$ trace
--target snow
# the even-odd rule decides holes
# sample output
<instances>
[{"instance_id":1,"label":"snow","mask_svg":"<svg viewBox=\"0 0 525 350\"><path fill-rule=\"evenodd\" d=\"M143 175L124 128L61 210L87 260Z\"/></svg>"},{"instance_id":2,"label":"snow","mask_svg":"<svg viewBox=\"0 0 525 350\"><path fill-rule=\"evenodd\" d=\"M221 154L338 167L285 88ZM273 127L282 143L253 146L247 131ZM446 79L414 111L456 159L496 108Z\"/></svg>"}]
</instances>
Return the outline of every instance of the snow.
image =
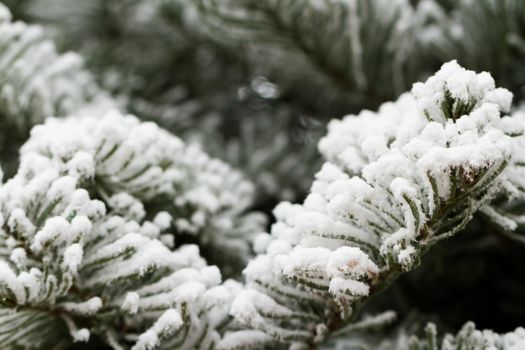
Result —
<instances>
[{"instance_id":1,"label":"snow","mask_svg":"<svg viewBox=\"0 0 525 350\"><path fill-rule=\"evenodd\" d=\"M67 196L75 190L77 182L77 179L71 176L65 176L59 178L54 181L48 191L48 195L50 199L54 201L56 200L60 200Z\"/></svg>"},{"instance_id":2,"label":"snow","mask_svg":"<svg viewBox=\"0 0 525 350\"><path fill-rule=\"evenodd\" d=\"M80 265L82 261L84 252L83 251L83 247L79 244L71 244L64 252L64 264L67 269L73 273L76 274Z\"/></svg>"},{"instance_id":3,"label":"snow","mask_svg":"<svg viewBox=\"0 0 525 350\"><path fill-rule=\"evenodd\" d=\"M159 241L150 239L142 235L133 233L129 233L116 241L105 246L95 253L86 258L85 264L91 264L108 259L116 259L114 263L105 266L100 269L85 282L87 286L93 286L107 284L115 280L125 278L134 275L142 276L149 270L155 268L168 267L174 263L174 258L168 249ZM135 253L125 261L118 257L127 251L131 251Z\"/></svg>"},{"instance_id":4,"label":"snow","mask_svg":"<svg viewBox=\"0 0 525 350\"><path fill-rule=\"evenodd\" d=\"M497 88L489 73L477 74L459 67L455 61L445 64L437 74L391 103L383 104L377 112L366 111L331 122L318 147L326 160L302 205L282 202L273 210L276 220L269 233L260 233L238 218L250 206L254 187L232 168L152 124L113 110L104 116L50 119L32 131L30 140L22 147L20 172L0 188L1 221L6 220L4 245L10 262L0 260L0 278L8 299L14 298L17 305L29 304L60 309L60 313L93 316L103 309L102 297L114 298L103 307L124 310L130 329L141 332L133 349L152 349L179 330L187 319L191 320L190 331L197 330L208 341L220 337L213 327L226 321L228 311L240 323L255 329L230 332L218 343L218 349L265 345L272 339L294 339L290 348L300 348L312 338L320 343L328 333L325 321L339 312L344 323L354 307L382 283L383 272L412 269L439 229L436 214L456 200L458 185L463 194L476 193L473 209L479 209L507 231L515 229L518 222L488 205L488 197L508 192L518 198L525 180L513 157L522 142L509 136L511 130L525 131L524 118L501 118L510 108L512 97L509 91ZM230 281L222 284L220 269L206 265L196 246L188 245L173 251L174 237L163 232L172 227L185 234L200 235L200 242L228 242L239 235L237 224L257 235L253 248L258 255L245 268L246 285ZM74 341L87 341L91 335L88 329L77 330L72 320L68 325ZM465 105L462 115L449 115L442 105L451 98L452 109ZM509 346L519 346L523 340L516 334L505 338ZM510 164L498 178L490 178L505 161ZM485 189L489 185L488 196L479 199L477 190ZM64 58L62 65L77 64L73 56ZM359 43L353 43L354 54L359 52ZM306 312L304 305L316 305ZM39 49L48 53L49 45Z\"/></svg>"},{"instance_id":5,"label":"snow","mask_svg":"<svg viewBox=\"0 0 525 350\"><path fill-rule=\"evenodd\" d=\"M358 248L345 246L339 248L332 253L327 264L326 271L329 276L333 277L337 276L341 277L346 276L354 278L360 278L364 277L373 278L379 273L379 269L375 263L368 257L368 255Z\"/></svg>"},{"instance_id":6,"label":"snow","mask_svg":"<svg viewBox=\"0 0 525 350\"><path fill-rule=\"evenodd\" d=\"M33 244L32 242L31 248L35 253L39 253L47 246L51 244L56 240L60 241L67 237L70 227L69 221L62 217L58 216L47 219L42 229L39 230L34 237Z\"/></svg>"},{"instance_id":7,"label":"snow","mask_svg":"<svg viewBox=\"0 0 525 350\"><path fill-rule=\"evenodd\" d=\"M10 256L10 260L16 264L18 266L23 266L25 262L26 264L27 254L24 248L19 247L14 249L13 249Z\"/></svg>"},{"instance_id":8,"label":"snow","mask_svg":"<svg viewBox=\"0 0 525 350\"><path fill-rule=\"evenodd\" d=\"M285 275L301 274L301 272L305 272L324 271L330 256L330 250L325 248L318 247L314 248L307 248L298 246L293 249L293 251L286 255L276 255L276 267L282 266L282 273Z\"/></svg>"},{"instance_id":9,"label":"snow","mask_svg":"<svg viewBox=\"0 0 525 350\"><path fill-rule=\"evenodd\" d=\"M523 117L509 118L502 115L509 110L512 95L506 90L495 88L494 79L487 73L476 74L463 68L451 61L426 82L414 85L411 93L404 94L395 102L383 104L377 112L366 111L330 122L327 135L319 142L319 148L326 161L318 173L303 204L281 203L274 209L275 221L269 234L260 234L255 241L255 250L259 255L249 263L244 272L248 290L237 295L232 306L232 315L241 323L278 337L284 334L277 315L299 311L292 307L297 301L326 303L326 291L330 294L343 319L351 316L354 303L368 296L372 286L380 286L382 275L394 267L407 271L413 269L426 247L442 237L433 237L441 224L434 215L447 208L444 204L457 200L458 185L466 193L488 189L487 195L470 203L470 210L478 210L498 194L520 195L525 173L514 165L513 154L521 139L512 137L508 134L519 134L525 125ZM516 227L516 220L502 216L488 206L482 210L507 230ZM453 113L459 115L446 115L441 106L445 99L451 99ZM506 161L510 163L500 176L492 177ZM313 329L313 325L304 323L302 329ZM470 219L472 213L466 212L465 220ZM260 297L261 292L266 293L267 298ZM457 108L464 103L463 110Z\"/></svg>"},{"instance_id":10,"label":"snow","mask_svg":"<svg viewBox=\"0 0 525 350\"><path fill-rule=\"evenodd\" d=\"M508 90L503 88L497 88L493 90L486 93L484 97L485 102L497 105L502 112L506 113L510 112L512 103L513 97L512 93Z\"/></svg>"},{"instance_id":11,"label":"snow","mask_svg":"<svg viewBox=\"0 0 525 350\"><path fill-rule=\"evenodd\" d=\"M407 247L399 251L398 258L399 263L403 266L407 268L413 264L414 262L414 258L417 252L413 246L407 246Z\"/></svg>"},{"instance_id":12,"label":"snow","mask_svg":"<svg viewBox=\"0 0 525 350\"><path fill-rule=\"evenodd\" d=\"M95 314L101 309L103 305L102 301L100 297L93 297L88 300L83 302L67 302L60 304L63 309L76 314L84 316L87 316Z\"/></svg>"},{"instance_id":13,"label":"snow","mask_svg":"<svg viewBox=\"0 0 525 350\"><path fill-rule=\"evenodd\" d=\"M348 295L354 298L359 298L367 296L369 293L369 286L365 283L358 281L350 279L345 279L340 277L336 277L331 279L329 289L330 293L336 296Z\"/></svg>"},{"instance_id":14,"label":"snow","mask_svg":"<svg viewBox=\"0 0 525 350\"><path fill-rule=\"evenodd\" d=\"M155 348L159 342L160 338L169 336L183 325L183 321L179 312L173 309L168 309L170 310L165 311L162 315L155 323L151 328L144 333L140 335L138 340L131 350L150 350Z\"/></svg>"},{"instance_id":15,"label":"snow","mask_svg":"<svg viewBox=\"0 0 525 350\"><path fill-rule=\"evenodd\" d=\"M254 290L244 290L239 293L233 302L230 311L231 314L242 322L255 325L266 323L265 322L262 315L266 315L268 317L275 317L279 318L289 316L293 313L287 308L278 304L277 302L270 297L264 294Z\"/></svg>"},{"instance_id":16,"label":"snow","mask_svg":"<svg viewBox=\"0 0 525 350\"><path fill-rule=\"evenodd\" d=\"M89 341L90 336L90 332L88 329L84 328L83 328L76 331L71 334L73 338L74 342L85 342Z\"/></svg>"},{"instance_id":17,"label":"snow","mask_svg":"<svg viewBox=\"0 0 525 350\"><path fill-rule=\"evenodd\" d=\"M2 4L1 6L0 4L0 20L1 22L5 22L10 21L12 17L10 12L6 6Z\"/></svg>"},{"instance_id":18,"label":"snow","mask_svg":"<svg viewBox=\"0 0 525 350\"><path fill-rule=\"evenodd\" d=\"M90 111L89 116L73 100L80 91L68 91L80 81L89 90L89 76L78 71L82 63L80 56L73 54L58 56L52 43L44 39L42 29L20 23L10 23L7 9L0 4L2 35L5 51L0 60L0 69L8 70L0 93L5 105L14 106L4 112L16 116L16 127L22 119L24 128L43 120L27 120L33 115L64 115L75 109L80 116L49 119L34 128L29 139L20 151L20 166L17 173L0 186L0 216L2 243L2 258L0 262L0 289L14 319L19 316L28 329L5 330L4 345L25 347L39 344L10 343L11 339L19 340L21 334L34 328L46 333L51 328L67 327L73 341L88 342L91 332L101 332L95 321L104 319L104 334L99 334L115 346L124 339L128 342L138 339L135 348L152 348L175 333L183 324L181 313L191 321L191 334L185 339L187 348L194 348L201 340L207 347L220 336L214 328L226 318L230 301L237 289L221 285L221 274L217 267L207 266L196 246L189 244L173 251L173 236L162 231L170 228L174 217L186 219L193 233L200 234L240 236L239 230L251 231L252 225L243 215L252 201L253 186L242 174L219 160L212 159L198 147L185 145L181 140L152 123L142 123L137 118L114 111L107 114ZM115 311L119 306L129 313L124 321ZM138 312L147 303L163 307ZM33 313L36 309L54 314L52 322L46 312ZM65 344L67 339L57 339L57 344ZM158 211L156 205L159 198L163 200ZM92 325L93 329L76 327Z\"/></svg>"},{"instance_id":19,"label":"snow","mask_svg":"<svg viewBox=\"0 0 525 350\"><path fill-rule=\"evenodd\" d=\"M145 215L145 211L142 202L125 192L121 192L113 195L108 201L108 205L117 212L122 214L127 217L134 220L141 220Z\"/></svg>"},{"instance_id":20,"label":"snow","mask_svg":"<svg viewBox=\"0 0 525 350\"><path fill-rule=\"evenodd\" d=\"M145 236L152 238L159 238L160 234L160 230L158 226L157 227L154 223L147 221L146 221L141 225L140 229L140 233Z\"/></svg>"},{"instance_id":21,"label":"snow","mask_svg":"<svg viewBox=\"0 0 525 350\"><path fill-rule=\"evenodd\" d=\"M267 233L259 233L256 237L254 241L253 247L254 251L258 254L263 254L267 249L272 240L272 236Z\"/></svg>"},{"instance_id":22,"label":"snow","mask_svg":"<svg viewBox=\"0 0 525 350\"><path fill-rule=\"evenodd\" d=\"M167 212L166 211L162 211L162 212L157 213L153 221L154 224L158 226L161 230L165 230L169 228L171 225L172 220L172 216Z\"/></svg>"},{"instance_id":23,"label":"snow","mask_svg":"<svg viewBox=\"0 0 525 350\"><path fill-rule=\"evenodd\" d=\"M23 232L27 234L34 233L35 227L31 221L27 217L23 209L19 208L14 208L11 212L8 219L7 223L10 230L14 232Z\"/></svg>"},{"instance_id":24,"label":"snow","mask_svg":"<svg viewBox=\"0 0 525 350\"><path fill-rule=\"evenodd\" d=\"M159 238L160 241L166 246L171 249L173 249L175 246L175 238L173 234L169 234L169 233L167 234L162 234Z\"/></svg>"},{"instance_id":25,"label":"snow","mask_svg":"<svg viewBox=\"0 0 525 350\"><path fill-rule=\"evenodd\" d=\"M42 281L42 271L36 268L31 268L29 272L23 271L17 276L17 279L27 292L29 301L37 300L42 295L38 294L41 293Z\"/></svg>"},{"instance_id":26,"label":"snow","mask_svg":"<svg viewBox=\"0 0 525 350\"><path fill-rule=\"evenodd\" d=\"M25 292L23 286L17 278L14 272L6 262L0 260L0 280L2 284L14 298L17 304L24 305L26 301L26 297ZM3 297L10 297L9 294Z\"/></svg>"},{"instance_id":27,"label":"snow","mask_svg":"<svg viewBox=\"0 0 525 350\"><path fill-rule=\"evenodd\" d=\"M414 95L419 101L423 109L427 110L430 116L439 121L443 121L443 114L437 110L444 98L444 91L448 91L452 98L456 99L464 103L473 103L477 108L484 103L494 103L501 112L509 112L512 99L512 94L507 90L501 88L495 89L494 79L486 71L478 74L472 71L465 70L458 65L456 61L452 61L443 65L441 69L424 83L415 83L412 91Z\"/></svg>"},{"instance_id":28,"label":"snow","mask_svg":"<svg viewBox=\"0 0 525 350\"><path fill-rule=\"evenodd\" d=\"M50 118L32 130L30 139L22 146L22 168L35 169L36 159L44 169L51 165L58 171L58 175L88 181L96 176L97 180L95 190L110 191L104 194L104 199L113 212L138 221L144 218L144 206L160 197L172 199L172 206L165 205L163 209L169 208L169 213L164 210L155 223L161 230L168 229L168 215L181 212L185 214L172 218L174 227L181 233L210 235L206 238L214 244L216 235L234 236L244 227L235 219L244 215L245 210L251 205L254 193L253 185L238 172L220 160L211 158L196 145L185 145L181 140L150 122L141 122L136 117L123 114L115 110L111 110L100 116L81 116L65 118ZM262 227L261 220L254 215L243 217L255 227ZM209 226L215 228L213 234L204 228Z\"/></svg>"},{"instance_id":29,"label":"snow","mask_svg":"<svg viewBox=\"0 0 525 350\"><path fill-rule=\"evenodd\" d=\"M86 152L80 151L75 153L73 157L68 161L66 165L69 173L73 176L82 179L92 179L95 174L95 161L92 155Z\"/></svg>"},{"instance_id":30,"label":"snow","mask_svg":"<svg viewBox=\"0 0 525 350\"><path fill-rule=\"evenodd\" d=\"M81 239L81 238L90 234L92 229L92 223L90 219L85 215L76 215L71 221L69 233L69 242L72 242Z\"/></svg>"},{"instance_id":31,"label":"snow","mask_svg":"<svg viewBox=\"0 0 525 350\"><path fill-rule=\"evenodd\" d=\"M138 312L139 306L139 301L140 297L138 293L134 292L128 292L122 304L121 308L125 311L130 314L135 314Z\"/></svg>"}]
</instances>

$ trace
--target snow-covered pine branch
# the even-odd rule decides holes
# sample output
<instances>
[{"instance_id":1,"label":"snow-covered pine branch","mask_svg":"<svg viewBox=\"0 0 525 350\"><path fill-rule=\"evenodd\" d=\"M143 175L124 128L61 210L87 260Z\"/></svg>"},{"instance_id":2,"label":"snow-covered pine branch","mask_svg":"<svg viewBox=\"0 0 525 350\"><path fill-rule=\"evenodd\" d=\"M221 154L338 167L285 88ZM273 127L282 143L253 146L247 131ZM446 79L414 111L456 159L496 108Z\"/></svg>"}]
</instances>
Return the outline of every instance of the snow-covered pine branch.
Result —
<instances>
[{"instance_id":1,"label":"snow-covered pine branch","mask_svg":"<svg viewBox=\"0 0 525 350\"><path fill-rule=\"evenodd\" d=\"M265 221L263 215L256 213L246 213L253 200L253 185L238 172L220 160L211 158L195 145L186 145L179 139L149 122L141 122L133 116L125 116L114 110L103 116L50 119L33 129L30 138L20 151L24 157L35 157L44 159L65 174L77 177L98 197L106 201L114 210L126 213L129 219L137 220L145 215L150 219L159 214L156 220L163 228L174 228L176 234L195 235L200 245L205 248L207 256L214 262L220 263L224 273L232 273L231 268L245 265L249 255L251 238L263 230Z\"/></svg>"},{"instance_id":2,"label":"snow-covered pine branch","mask_svg":"<svg viewBox=\"0 0 525 350\"><path fill-rule=\"evenodd\" d=\"M177 232L200 236L200 242L206 247L215 247L208 252L211 257L234 266L243 266L249 249L247 242L249 234L253 235L260 231L263 221L257 214L247 215L242 214L253 202L253 185L223 162L211 158L196 146L186 146L177 138L169 135L151 124L141 124L128 118L121 126L119 117L114 115L97 126L96 118L85 118L86 122L49 122L47 127L39 127L26 148L46 148L47 155L58 163L70 163L80 168L72 172L92 171L92 174L72 174L95 179L97 192L108 197L125 192L144 202L150 212L169 211L173 217ZM78 55L71 53L59 55L53 43L47 39L41 27L11 21L9 11L0 4L0 37L3 47L0 57L0 72L5 70L0 86L0 94L3 101L0 111L8 126L15 126L21 129L23 136L35 124L43 121L45 117L75 114L96 115L99 120L107 110L117 104L97 87L91 75L82 68L82 59ZM0 139L5 138L6 147L2 149L9 161L18 151L13 145L17 146L12 133L0 135ZM105 159L97 159L97 170L84 168L90 151L95 162L95 152L101 152ZM133 199L121 194L112 199L115 205L128 206ZM92 144L100 144L106 148L92 150ZM12 162L8 162L8 174L14 173ZM221 252L226 247L231 251L227 257ZM140 216L143 209L137 204L135 208ZM150 143L158 137L157 143Z\"/></svg>"},{"instance_id":3,"label":"snow-covered pine branch","mask_svg":"<svg viewBox=\"0 0 525 350\"><path fill-rule=\"evenodd\" d=\"M235 222L246 220L234 217L246 203L251 187L232 170L149 123L141 123L133 116L122 116L116 112L101 119L82 117L51 120L33 129L32 136L22 150L19 172L0 188L0 348L41 348L62 349L72 341L87 341L92 332L116 349L204 349L208 349L218 340L221 324L227 319L230 300L240 287L236 282L221 284L221 274L217 267L207 266L195 245L185 245L173 251L168 248L173 244L163 232L169 228L173 216L176 227L196 230L221 228L216 219L233 231ZM181 200L163 208L171 212L144 209L164 195ZM205 236L213 242L226 238ZM195 214L200 220L191 220ZM187 222L178 224L184 217Z\"/></svg>"},{"instance_id":4,"label":"snow-covered pine branch","mask_svg":"<svg viewBox=\"0 0 525 350\"><path fill-rule=\"evenodd\" d=\"M472 322L467 322L457 334L447 334L439 336L436 326L432 323L427 324L424 330L424 335L420 336L413 334L408 329L400 329L392 336L382 340L379 337L355 335L344 338L335 343L331 343L326 346L321 347L322 350L353 350L364 349L387 350L473 350L488 349L519 350L525 347L525 329L520 327L511 332L500 334L490 330L478 330Z\"/></svg>"},{"instance_id":5,"label":"snow-covered pine branch","mask_svg":"<svg viewBox=\"0 0 525 350\"><path fill-rule=\"evenodd\" d=\"M50 0L26 1L23 12L25 17L45 25L63 47L77 52L86 58L86 65L105 89L116 95L127 111L145 120L152 120L181 138L198 142L206 152L241 170L256 186L256 204L264 206L278 198L282 200L291 200L308 190L318 161L316 146L321 130L300 107L279 100L280 92L276 85L248 70L242 57L234 57L238 51L215 43L214 39L201 34L202 21L195 21L196 2L180 1L118 1ZM209 64L209 56L213 57L213 65ZM253 108L262 105L266 108Z\"/></svg>"},{"instance_id":6,"label":"snow-covered pine branch","mask_svg":"<svg viewBox=\"0 0 525 350\"><path fill-rule=\"evenodd\" d=\"M83 69L82 57L74 53L58 54L53 42L49 40L41 27L12 21L9 10L0 3L0 40L2 44L0 55L0 73L3 72L0 84L0 114L9 127L18 127L22 132L24 138L32 126L43 121L48 116L62 117L66 115L77 114L88 115L101 114L118 104L99 88L90 73ZM186 154L177 165L184 165L184 174L189 176L182 180L185 184L177 184L172 186L187 189L187 182L192 181L190 193L184 198L178 198L177 207L184 212L177 216L177 225L180 231L195 233L205 226L215 235L217 230L232 231L232 235L242 236L248 229L256 234L257 229L247 225L247 221L232 223L228 218L238 215L237 210L243 210L252 203L252 185L221 161L212 159L196 147L184 147ZM218 227L211 227L206 215L211 212L220 213L219 218L212 223ZM159 189L165 198L172 194ZM12 133L6 143L14 144ZM158 194L147 193L150 200ZM16 154L18 150L9 149L9 154ZM135 169L137 162L127 169ZM194 210L191 206L200 206L199 210ZM136 181L146 181L144 176ZM0 139L4 138L8 135L0 135ZM206 196L212 197L208 203ZM104 161L112 162L113 158ZM154 166L165 166L160 163ZM236 230L233 226L243 231Z\"/></svg>"},{"instance_id":7,"label":"snow-covered pine branch","mask_svg":"<svg viewBox=\"0 0 525 350\"><path fill-rule=\"evenodd\" d=\"M324 339L326 335L351 321L362 302L385 288L400 274L415 268L424 252L437 242L461 231L477 211L485 207L498 195L521 196L521 167L515 156L525 124L522 116L510 117L504 114L509 112L512 96L507 90L496 88L491 74L467 71L452 60L424 83L415 84L411 93L402 95L396 102L384 104L377 112L365 111L360 114L331 122L328 134L318 146L327 161L319 172L308 196L303 204L281 203L274 211L277 221L272 227L271 235L263 234L256 241L255 247L260 253L244 271L248 286L235 300L231 311L237 321L258 332L259 337L249 339L232 332L223 340L222 349L252 348L256 339L258 343L293 344L294 349L305 348Z\"/></svg>"},{"instance_id":8,"label":"snow-covered pine branch","mask_svg":"<svg viewBox=\"0 0 525 350\"><path fill-rule=\"evenodd\" d=\"M83 60L78 54L70 52L59 55L53 42L47 38L45 31L39 26L26 24L19 21L11 21L11 12L0 2L0 121L5 131L0 134L0 154L4 171L9 177L16 172L16 157L19 148L26 138L31 127L50 115L59 116L92 108L104 109L114 105L104 92L100 91L91 75L83 67Z\"/></svg>"},{"instance_id":9,"label":"snow-covered pine branch","mask_svg":"<svg viewBox=\"0 0 525 350\"><path fill-rule=\"evenodd\" d=\"M58 54L54 43L48 39L40 26L26 24L19 21L12 22L9 10L0 3L0 43L1 47L0 64L0 85L1 117L3 122L8 122L10 127L26 132L35 124L41 122L48 116L67 115L97 98L102 99L103 95L99 90L92 77L83 67L82 57L74 53Z\"/></svg>"},{"instance_id":10,"label":"snow-covered pine branch","mask_svg":"<svg viewBox=\"0 0 525 350\"><path fill-rule=\"evenodd\" d=\"M77 150L65 141L61 148L59 139L47 151L61 151L60 156L72 156L67 162L29 150L29 145L22 154L19 173L0 188L0 216L2 220L0 255L0 348L63 349L72 341L87 341L91 333L95 333L115 349L152 349L161 346L168 349L208 349L218 338L217 330L226 317L229 300L238 287L234 282L220 286L221 276L217 267L208 267L200 256L197 246L188 245L172 251L163 243L162 231L169 226L169 214L162 211L147 221L142 202L123 192L95 200L92 194L93 180L99 174L94 149ZM143 127L132 117L121 117L121 130L134 125L136 138L145 130L157 130L149 125ZM78 119L79 124L87 127L92 120ZM78 143L86 142L82 134L76 133ZM163 146L169 146L168 136L164 136ZM172 145L181 146L180 141L173 138ZM152 156L144 148L142 153L143 157ZM107 147L97 148L107 156ZM102 146L93 142L87 146ZM115 171L115 176L124 174ZM116 117L108 119L114 122Z\"/></svg>"},{"instance_id":11,"label":"snow-covered pine branch","mask_svg":"<svg viewBox=\"0 0 525 350\"><path fill-rule=\"evenodd\" d=\"M438 338L437 330L435 324L429 323L425 329L425 336L420 338L412 335L401 334L395 343L386 341L378 350L465 350L494 349L517 350L525 348L525 329L520 327L511 332L500 334L494 332L490 330L477 330L473 322L467 322L457 334L445 334L441 342Z\"/></svg>"}]
</instances>

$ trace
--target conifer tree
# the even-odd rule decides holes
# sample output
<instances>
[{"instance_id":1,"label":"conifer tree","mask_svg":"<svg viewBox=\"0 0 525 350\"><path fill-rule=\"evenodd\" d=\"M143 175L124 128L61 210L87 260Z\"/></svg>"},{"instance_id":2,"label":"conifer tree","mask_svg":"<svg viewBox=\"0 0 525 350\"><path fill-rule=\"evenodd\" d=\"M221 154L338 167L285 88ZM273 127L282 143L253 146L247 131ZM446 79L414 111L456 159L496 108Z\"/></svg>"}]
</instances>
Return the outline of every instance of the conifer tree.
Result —
<instances>
[{"instance_id":1,"label":"conifer tree","mask_svg":"<svg viewBox=\"0 0 525 350\"><path fill-rule=\"evenodd\" d=\"M523 106L525 39L525 1L519 0L162 0L5 0L0 3L0 163L4 173L0 178L0 349L206 349L210 350L275 349L517 350L525 348L523 262L525 211L525 110Z\"/></svg>"}]
</instances>

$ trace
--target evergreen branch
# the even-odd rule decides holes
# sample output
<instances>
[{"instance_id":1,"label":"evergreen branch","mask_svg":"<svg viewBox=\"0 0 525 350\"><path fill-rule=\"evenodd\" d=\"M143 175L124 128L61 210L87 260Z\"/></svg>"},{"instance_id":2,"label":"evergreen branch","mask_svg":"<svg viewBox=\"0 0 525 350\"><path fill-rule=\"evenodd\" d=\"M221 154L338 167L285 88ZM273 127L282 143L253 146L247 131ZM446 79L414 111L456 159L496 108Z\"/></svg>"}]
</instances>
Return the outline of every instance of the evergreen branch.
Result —
<instances>
[{"instance_id":1,"label":"evergreen branch","mask_svg":"<svg viewBox=\"0 0 525 350\"><path fill-rule=\"evenodd\" d=\"M338 343L333 341L320 349L343 350L371 349L382 350L473 350L493 348L496 349L512 349L521 347L525 339L525 330L520 327L511 332L499 334L491 330L478 330L473 322L468 322L455 334L447 333L440 337L438 336L437 327L432 323L427 324L422 335L415 334L409 329L399 327L393 335L380 339L373 337L373 332L363 333L354 333L350 336L338 339Z\"/></svg>"},{"instance_id":2,"label":"evergreen branch","mask_svg":"<svg viewBox=\"0 0 525 350\"><path fill-rule=\"evenodd\" d=\"M462 68L454 62L449 62L424 83L415 84L411 94L402 95L397 102L383 105L377 113L366 112L330 123L328 135L320 142L319 148L328 161L317 175L310 194L302 205L281 204L275 211L277 222L272 228L272 235L260 236L263 254L249 264L244 273L249 287L257 289L259 294L245 294L233 303L232 314L249 328L266 333L278 343L312 348L329 334L350 323L357 307L385 289L403 273L416 268L423 254L437 242L460 232L471 219L474 213L497 197L508 194L503 184L521 180L514 170L520 165L515 163L516 139L505 134L508 129L522 129L523 119L501 116L509 110L511 95L508 91L495 88L493 79L485 73L477 74ZM292 327L311 331L308 339L285 337L289 325L278 317L281 306L303 308L313 300L308 294L324 292L322 308L317 321L294 323ZM275 300L261 301L260 293L272 295L285 278L288 288L296 288L302 298L280 295ZM381 253L380 258L369 256L350 240L340 238L346 235L373 242ZM384 218L379 212L387 212L399 219L399 225L383 226ZM371 204L381 211L367 211ZM372 222L380 231L371 230Z\"/></svg>"},{"instance_id":3,"label":"evergreen branch","mask_svg":"<svg viewBox=\"0 0 525 350\"><path fill-rule=\"evenodd\" d=\"M81 179L96 197L103 199L111 206L114 212L134 220L143 217L146 211L151 218L158 214L158 224L166 229L173 228L176 235L192 235L197 237L202 246L211 251L229 249L230 261L224 259L223 264L245 260L249 253L250 236L262 230L265 220L259 213L245 214L253 201L253 186L238 172L219 160L211 158L195 145L186 145L179 139L160 129L152 123L140 123L135 117L125 117L117 113L110 113L101 118L68 118L48 120L44 125L35 127L29 140L23 147L21 152L40 156L47 161L60 165L67 174Z\"/></svg>"},{"instance_id":4,"label":"evergreen branch","mask_svg":"<svg viewBox=\"0 0 525 350\"><path fill-rule=\"evenodd\" d=\"M193 223L197 229L219 227L212 221L237 220L258 220L252 217L240 218L250 199L251 187L240 175L219 161L211 159L197 148L184 145L182 141L150 123L141 123L133 117L114 112L102 118L80 117L48 120L45 124L35 127L30 138L22 148L19 170L15 176L0 187L0 212L3 219L0 244L8 253L0 261L0 298L5 314L0 313L0 345L4 348L28 347L35 349L64 346L72 341L85 343L93 333L116 348L149 349L208 349L216 342L220 325L227 316L228 305L240 286L229 281L222 286L220 273L216 267L207 266L196 246L186 245L172 251L174 241L163 231L172 227L172 216L165 210L177 211L177 206L197 208L176 219ZM159 197L176 199L169 203L155 202ZM202 213L204 221L194 220L195 212ZM237 234L236 239L246 245L246 237ZM102 196L98 190L101 183L104 189ZM228 243L239 246L233 238Z\"/></svg>"},{"instance_id":5,"label":"evergreen branch","mask_svg":"<svg viewBox=\"0 0 525 350\"><path fill-rule=\"evenodd\" d=\"M10 129L9 137L5 135L0 135L3 164L8 176L17 171L15 166L17 149L27 136L29 131L32 126L43 121L47 116L57 116L69 114L73 112L80 113L96 104L102 106L109 106L113 104L104 93L100 91L92 76L83 68L83 59L75 53L70 53L59 54L53 42L48 39L44 30L40 26L30 25L17 21L13 23L10 13L4 5L0 4L0 119L5 127Z\"/></svg>"}]
</instances>

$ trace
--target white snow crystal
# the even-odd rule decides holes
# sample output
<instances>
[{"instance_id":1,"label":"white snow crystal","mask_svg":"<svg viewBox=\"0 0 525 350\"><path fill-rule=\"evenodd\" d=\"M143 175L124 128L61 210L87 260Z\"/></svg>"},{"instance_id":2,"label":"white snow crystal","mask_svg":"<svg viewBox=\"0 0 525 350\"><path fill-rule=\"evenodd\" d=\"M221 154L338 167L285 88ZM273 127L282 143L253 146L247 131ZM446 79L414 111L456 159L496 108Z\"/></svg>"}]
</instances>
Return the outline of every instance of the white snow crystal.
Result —
<instances>
[{"instance_id":1,"label":"white snow crystal","mask_svg":"<svg viewBox=\"0 0 525 350\"><path fill-rule=\"evenodd\" d=\"M350 279L346 279L338 277L334 277L330 282L330 286L329 288L329 292L337 296L344 295L349 295L356 298L360 297L367 296L369 292L369 286L365 283L358 281Z\"/></svg>"},{"instance_id":2,"label":"white snow crystal","mask_svg":"<svg viewBox=\"0 0 525 350\"><path fill-rule=\"evenodd\" d=\"M121 308L125 311L130 314L135 314L138 312L139 306L139 301L140 297L138 293L134 292L128 292L122 304Z\"/></svg>"},{"instance_id":3,"label":"white snow crystal","mask_svg":"<svg viewBox=\"0 0 525 350\"><path fill-rule=\"evenodd\" d=\"M62 217L57 216L47 219L42 229L37 232L32 243L31 248L34 252L39 253L46 246L57 240L61 241L67 237L69 233L70 225L68 221Z\"/></svg>"},{"instance_id":4,"label":"white snow crystal","mask_svg":"<svg viewBox=\"0 0 525 350\"><path fill-rule=\"evenodd\" d=\"M326 270L329 276L337 276L341 277L346 276L356 278L360 278L366 276L371 278L378 274L379 270L377 266L368 256L368 255L358 248L345 246L339 248L330 255Z\"/></svg>"},{"instance_id":5,"label":"white snow crystal","mask_svg":"<svg viewBox=\"0 0 525 350\"><path fill-rule=\"evenodd\" d=\"M71 244L64 252L64 265L73 273L77 273L79 267L82 261L83 257L83 247L79 244Z\"/></svg>"},{"instance_id":6,"label":"white snow crystal","mask_svg":"<svg viewBox=\"0 0 525 350\"><path fill-rule=\"evenodd\" d=\"M136 344L132 347L132 350L151 350L155 348L159 342L159 338L166 337L170 335L183 325L183 321L179 312L173 309L168 309L170 310L165 311L152 327L144 333L140 335L138 340Z\"/></svg>"},{"instance_id":7,"label":"white snow crystal","mask_svg":"<svg viewBox=\"0 0 525 350\"><path fill-rule=\"evenodd\" d=\"M163 211L158 213L155 217L153 221L155 225L156 225L162 230L168 229L171 225L172 220L172 216L167 212Z\"/></svg>"},{"instance_id":8,"label":"white snow crystal","mask_svg":"<svg viewBox=\"0 0 525 350\"><path fill-rule=\"evenodd\" d=\"M83 302L66 302L61 304L61 307L70 312L76 313L77 314L86 316L87 315L92 315L98 312L103 306L102 301L100 297L93 297L88 300Z\"/></svg>"},{"instance_id":9,"label":"white snow crystal","mask_svg":"<svg viewBox=\"0 0 525 350\"><path fill-rule=\"evenodd\" d=\"M84 328L83 328L76 331L72 332L72 336L74 341L77 342L85 342L89 341L90 336L90 332L88 329Z\"/></svg>"}]
</instances>

